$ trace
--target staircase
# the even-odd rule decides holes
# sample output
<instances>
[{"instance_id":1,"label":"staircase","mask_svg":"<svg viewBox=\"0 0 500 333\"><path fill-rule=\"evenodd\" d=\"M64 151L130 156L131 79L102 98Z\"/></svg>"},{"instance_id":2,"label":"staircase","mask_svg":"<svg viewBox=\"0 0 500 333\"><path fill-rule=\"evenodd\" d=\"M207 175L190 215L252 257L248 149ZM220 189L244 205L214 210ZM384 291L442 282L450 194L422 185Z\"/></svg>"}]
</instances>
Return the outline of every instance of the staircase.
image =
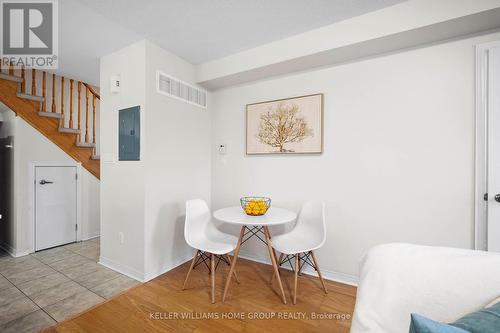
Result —
<instances>
[{"instance_id":1,"label":"staircase","mask_svg":"<svg viewBox=\"0 0 500 333\"><path fill-rule=\"evenodd\" d=\"M100 96L91 85L39 70L22 68L16 69L12 66L2 68L0 62L0 102L4 103L7 107L58 146L96 177L100 179L100 161L97 153L96 136L97 125L96 120L96 113L98 112Z\"/></svg>"}]
</instances>

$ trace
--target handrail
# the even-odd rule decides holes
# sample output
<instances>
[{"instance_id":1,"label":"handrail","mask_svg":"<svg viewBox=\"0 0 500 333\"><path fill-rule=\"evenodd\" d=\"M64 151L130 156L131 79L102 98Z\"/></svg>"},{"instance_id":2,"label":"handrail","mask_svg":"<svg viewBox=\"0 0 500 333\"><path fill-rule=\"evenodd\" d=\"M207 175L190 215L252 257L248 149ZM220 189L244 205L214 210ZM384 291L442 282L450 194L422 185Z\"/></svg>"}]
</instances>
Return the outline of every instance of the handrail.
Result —
<instances>
[{"instance_id":1,"label":"handrail","mask_svg":"<svg viewBox=\"0 0 500 333\"><path fill-rule=\"evenodd\" d=\"M96 98L100 100L100 96L99 93L96 92L90 84L83 82L82 82Z\"/></svg>"}]
</instances>

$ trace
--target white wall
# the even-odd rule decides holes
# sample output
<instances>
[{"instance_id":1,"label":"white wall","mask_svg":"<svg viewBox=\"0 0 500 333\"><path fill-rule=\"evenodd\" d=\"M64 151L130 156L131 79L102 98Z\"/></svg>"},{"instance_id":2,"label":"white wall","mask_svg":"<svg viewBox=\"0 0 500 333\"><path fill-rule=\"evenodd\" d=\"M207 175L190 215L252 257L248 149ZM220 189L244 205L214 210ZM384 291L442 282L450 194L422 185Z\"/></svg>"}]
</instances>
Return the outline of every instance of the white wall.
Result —
<instances>
[{"instance_id":1,"label":"white wall","mask_svg":"<svg viewBox=\"0 0 500 333\"><path fill-rule=\"evenodd\" d=\"M474 108L474 45L500 38L497 33L359 61L221 90L210 95L210 112L156 93L155 81L157 68L190 83L194 78L194 70L190 64L144 40L101 59L102 127L102 173L101 195L102 245L101 262L141 280L147 280L187 259L192 252L183 241L184 200L198 196L210 201L213 209L237 204L243 195L266 195L273 198L273 204L297 210L306 199L317 198L327 201L328 243L317 253L326 277L355 282L360 258L372 246L388 242L403 242L469 248L473 246ZM322 155L296 156L245 156L245 104L319 92L325 93L324 151ZM141 104L141 162L117 162L117 110ZM266 249L254 243L245 244L242 255L259 260L268 260ZM109 94L109 75L122 74L122 92L115 95ZM227 156L218 155L218 144L227 144ZM124 242L120 243L119 232L124 233ZM283 228L276 228L273 233L283 232Z\"/></svg>"},{"instance_id":2,"label":"white wall","mask_svg":"<svg viewBox=\"0 0 500 333\"><path fill-rule=\"evenodd\" d=\"M145 115L147 111L145 105L145 43L142 41L102 58L100 62L101 111L100 124L102 129L101 136L101 245L100 262L112 268L120 271L140 280L142 279L144 270L144 233L145 223L144 219L145 209L145 152L147 134L145 130ZM118 161L118 110L135 106L140 106L141 138L141 161ZM110 76L121 74L121 94L111 94L109 90ZM119 236L123 233L123 243Z\"/></svg>"},{"instance_id":3,"label":"white wall","mask_svg":"<svg viewBox=\"0 0 500 333\"><path fill-rule=\"evenodd\" d=\"M188 82L194 82L194 66L145 40L101 59L101 92L102 104L101 127L107 129L101 133L101 212L102 228L101 263L121 271L139 280L148 280L189 259L193 251L186 245L183 237L185 200L199 197L210 200L210 111L156 93L156 71L160 70ZM118 162L118 110L141 104L141 162ZM109 76L121 73L121 93L109 94ZM118 233L123 232L125 241L121 245Z\"/></svg>"},{"instance_id":4,"label":"white wall","mask_svg":"<svg viewBox=\"0 0 500 333\"><path fill-rule=\"evenodd\" d=\"M12 244L4 244L13 255L22 255L34 252L33 243L34 232L33 217L34 204L33 199L32 171L34 163L57 163L78 165L78 163L44 136L19 117L15 117L13 112L9 111L7 121L11 133L14 137L14 224L14 236ZM81 190L81 217L80 221L81 239L86 239L98 236L100 227L99 212L99 180L91 175L86 169L81 168L80 178Z\"/></svg>"},{"instance_id":5,"label":"white wall","mask_svg":"<svg viewBox=\"0 0 500 333\"><path fill-rule=\"evenodd\" d=\"M159 70L187 82L194 82L194 66L153 44L146 42L146 101L148 109L146 125L148 144L146 148L147 160L146 185L146 226L145 235L146 281L190 259L193 254L192 249L185 243L184 236L185 200L199 198L210 201L210 163L211 159L210 146L210 111L184 102L156 93L156 71Z\"/></svg>"},{"instance_id":6,"label":"white wall","mask_svg":"<svg viewBox=\"0 0 500 333\"><path fill-rule=\"evenodd\" d=\"M318 252L320 264L326 276L354 281L358 271L358 263L364 252L374 245L389 242L405 242L466 248L473 248L474 106L474 44L500 38L500 33L400 53L221 90L212 94L212 209L239 204L238 199L246 195L265 195L273 198L273 205L298 210L302 202L311 198L324 199L327 205L327 243ZM245 104L319 92L324 93L324 154L311 156L245 156ZM265 248L252 243L242 249L243 255L268 261ZM218 144L227 144L227 156L218 155Z\"/></svg>"}]
</instances>

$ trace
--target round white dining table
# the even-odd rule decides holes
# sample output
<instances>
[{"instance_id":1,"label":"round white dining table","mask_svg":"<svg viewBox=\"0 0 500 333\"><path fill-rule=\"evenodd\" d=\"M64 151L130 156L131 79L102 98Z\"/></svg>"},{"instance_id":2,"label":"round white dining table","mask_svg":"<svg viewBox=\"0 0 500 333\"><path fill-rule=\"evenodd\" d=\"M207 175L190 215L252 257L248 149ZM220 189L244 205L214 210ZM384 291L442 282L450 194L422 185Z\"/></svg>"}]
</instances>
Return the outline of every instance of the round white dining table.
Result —
<instances>
[{"instance_id":1,"label":"round white dining table","mask_svg":"<svg viewBox=\"0 0 500 333\"><path fill-rule=\"evenodd\" d=\"M286 209L274 207L269 208L265 215L259 216L251 216L246 214L240 206L224 208L218 210L213 213L214 218L222 222L241 226L241 229L237 245L235 249L233 258L226 282L222 299L224 303L228 291L231 280L236 264L241 245L249 239L255 236L267 245L270 257L282 296L283 303L287 303L279 272L276 255L270 241L271 235L268 227L271 226L281 225L292 222L297 218L296 213ZM263 234L264 239L260 238Z\"/></svg>"},{"instance_id":2,"label":"round white dining table","mask_svg":"<svg viewBox=\"0 0 500 333\"><path fill-rule=\"evenodd\" d=\"M281 208L270 207L264 216L251 216L246 214L240 206L235 206L233 207L223 208L218 210L213 213L215 219L226 223L239 225L242 226L271 226L280 225L292 222L296 219L297 216L295 212Z\"/></svg>"}]
</instances>

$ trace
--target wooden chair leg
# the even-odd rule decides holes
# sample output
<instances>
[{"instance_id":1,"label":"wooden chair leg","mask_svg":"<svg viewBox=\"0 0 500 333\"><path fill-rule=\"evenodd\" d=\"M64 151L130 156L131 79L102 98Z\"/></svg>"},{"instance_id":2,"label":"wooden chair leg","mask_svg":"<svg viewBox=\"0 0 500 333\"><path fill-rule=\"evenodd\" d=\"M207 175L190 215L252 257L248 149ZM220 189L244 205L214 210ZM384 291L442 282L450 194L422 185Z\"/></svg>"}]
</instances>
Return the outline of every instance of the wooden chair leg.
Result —
<instances>
[{"instance_id":1,"label":"wooden chair leg","mask_svg":"<svg viewBox=\"0 0 500 333\"><path fill-rule=\"evenodd\" d=\"M280 264L284 255L285 254L281 253L277 263L278 265L278 269L280 266ZM271 285L274 278L275 274L274 269L270 280L269 282Z\"/></svg>"},{"instance_id":2,"label":"wooden chair leg","mask_svg":"<svg viewBox=\"0 0 500 333\"><path fill-rule=\"evenodd\" d=\"M327 294L328 292L324 281L321 274L319 266L316 259L313 251L311 251L311 255L317 272L322 285L325 293Z\"/></svg>"},{"instance_id":3,"label":"wooden chair leg","mask_svg":"<svg viewBox=\"0 0 500 333\"><path fill-rule=\"evenodd\" d=\"M293 304L296 304L297 294L298 275L299 269L299 254L295 254L295 263L294 272L295 270L294 279L294 291L293 300Z\"/></svg>"},{"instance_id":4,"label":"wooden chair leg","mask_svg":"<svg viewBox=\"0 0 500 333\"><path fill-rule=\"evenodd\" d=\"M186 277L183 285L182 290L184 290L186 285L191 272L195 264L197 257L199 253L199 250L196 250L196 252L193 258Z\"/></svg>"},{"instance_id":5,"label":"wooden chair leg","mask_svg":"<svg viewBox=\"0 0 500 333\"><path fill-rule=\"evenodd\" d=\"M215 256L214 254L210 254L211 256L211 300L212 304L215 303Z\"/></svg>"},{"instance_id":6,"label":"wooden chair leg","mask_svg":"<svg viewBox=\"0 0 500 333\"><path fill-rule=\"evenodd\" d=\"M239 284L240 283L239 279L235 270L233 270L233 274L237 283ZM231 265L231 260L229 254L226 254L226 256L228 260L230 267Z\"/></svg>"}]
</instances>

